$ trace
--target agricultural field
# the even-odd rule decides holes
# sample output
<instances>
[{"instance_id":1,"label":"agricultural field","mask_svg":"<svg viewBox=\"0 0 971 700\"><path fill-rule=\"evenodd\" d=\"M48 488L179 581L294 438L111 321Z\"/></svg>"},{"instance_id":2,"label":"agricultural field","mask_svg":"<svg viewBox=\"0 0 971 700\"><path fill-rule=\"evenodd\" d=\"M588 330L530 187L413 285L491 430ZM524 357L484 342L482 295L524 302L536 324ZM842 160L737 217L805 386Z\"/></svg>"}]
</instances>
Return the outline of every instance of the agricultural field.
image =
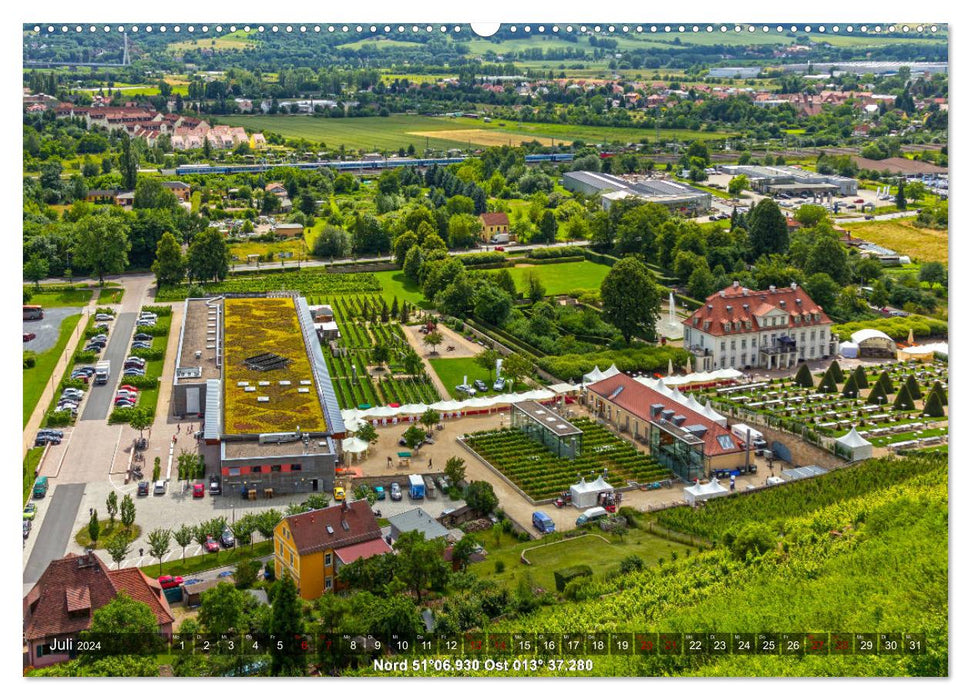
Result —
<instances>
[{"instance_id":1,"label":"agricultural field","mask_svg":"<svg viewBox=\"0 0 971 700\"><path fill-rule=\"evenodd\" d=\"M206 49L217 51L237 51L256 48L257 44L255 38L259 33L255 30L248 32L241 29L235 32L227 33L217 36L205 36L194 39L168 44L166 48L168 52L179 55L191 50Z\"/></svg>"},{"instance_id":2,"label":"agricultural field","mask_svg":"<svg viewBox=\"0 0 971 700\"><path fill-rule=\"evenodd\" d=\"M666 478L670 475L668 470L624 440L617 437L604 428L583 417L570 421L583 432L582 455L573 460L555 457L547 448L519 431L511 428L473 433L466 438L466 443L487 461L491 466L509 479L535 501L554 498L577 481L578 474L592 479L606 471L605 479L618 487L625 486L627 481L650 482Z\"/></svg>"},{"instance_id":3,"label":"agricultural field","mask_svg":"<svg viewBox=\"0 0 971 700\"><path fill-rule=\"evenodd\" d=\"M829 371L814 378L814 387L806 387L789 378L713 390L702 395L699 400L711 399L716 408L726 409L742 420L753 414L761 415L773 425L799 433L805 431L824 436L837 437L855 427L860 435L875 445L898 449L940 444L946 438L947 368L944 364L895 363L843 371L843 379L836 378L830 389L825 381ZM934 387L941 389L940 416L928 404Z\"/></svg>"},{"instance_id":4,"label":"agricultural field","mask_svg":"<svg viewBox=\"0 0 971 700\"><path fill-rule=\"evenodd\" d=\"M935 262L948 263L948 231L917 226L915 220L897 219L893 220L840 224L854 236L893 250L908 256L913 260L921 262Z\"/></svg>"},{"instance_id":5,"label":"agricultural field","mask_svg":"<svg viewBox=\"0 0 971 700\"><path fill-rule=\"evenodd\" d=\"M367 406L418 403L433 403L441 399L436 388L418 362L412 369L420 369L419 373L414 375L408 373L403 361L409 347L397 319L391 316L389 307L387 322L382 322L381 303L384 298L374 295L349 297L311 298L312 304L331 304L341 335L336 356L327 346L322 349L341 409ZM375 366L371 351L379 344L389 347L389 361L382 364L383 369L369 373L367 368ZM373 313L374 321L369 321Z\"/></svg>"},{"instance_id":6,"label":"agricultural field","mask_svg":"<svg viewBox=\"0 0 971 700\"><path fill-rule=\"evenodd\" d=\"M382 292L381 284L372 273L330 273L320 268L310 268L296 269L292 267L285 271L234 275L221 282L204 285L206 292L214 294L225 293L287 291L295 291L305 295L326 295L351 293ZM165 288L157 293L156 301L178 301L184 299L189 291L190 285L183 284L173 287Z\"/></svg>"},{"instance_id":7,"label":"agricultural field","mask_svg":"<svg viewBox=\"0 0 971 700\"><path fill-rule=\"evenodd\" d=\"M526 278L530 271L538 276L546 290L546 296L564 294L576 291L599 290L603 281L611 269L607 266L587 261L534 265L523 264L509 269L519 291L527 291Z\"/></svg>"},{"instance_id":8,"label":"agricultural field","mask_svg":"<svg viewBox=\"0 0 971 700\"><path fill-rule=\"evenodd\" d=\"M568 144L578 140L589 142L616 141L627 142L654 141L655 130L629 127L592 127L579 125L500 121L494 120L490 123L470 118L443 118L398 114L388 117L365 117L341 119L319 118L306 115L265 115L261 116L227 115L219 120L252 131L270 131L295 140L301 138L333 148L343 147L370 151L395 150L413 145L421 154L426 147L439 150L500 145L518 145L522 142L536 140L546 145L556 141ZM668 129L661 129L661 140L715 140L725 138L726 133Z\"/></svg>"},{"instance_id":9,"label":"agricultural field","mask_svg":"<svg viewBox=\"0 0 971 700\"><path fill-rule=\"evenodd\" d=\"M293 298L227 298L224 303L225 327L224 431L229 434L243 434L294 431L298 425L305 432L324 431L326 427ZM245 359L266 353L272 353L286 359L286 365L265 372L247 367ZM260 402L259 397L268 397L268 401Z\"/></svg>"},{"instance_id":10,"label":"agricultural field","mask_svg":"<svg viewBox=\"0 0 971 700\"><path fill-rule=\"evenodd\" d=\"M577 591L576 602L564 601L515 620L502 620L488 627L486 632L557 632L666 630L684 632L724 632L740 630L899 630L926 635L926 655L669 655L606 656L599 660L596 675L639 676L794 676L944 676L948 675L948 468L946 456L923 455L898 459L883 459L788 485L712 501L700 509L679 508L664 511L657 517L663 525L716 541L714 549L627 575L598 575Z\"/></svg>"}]
</instances>

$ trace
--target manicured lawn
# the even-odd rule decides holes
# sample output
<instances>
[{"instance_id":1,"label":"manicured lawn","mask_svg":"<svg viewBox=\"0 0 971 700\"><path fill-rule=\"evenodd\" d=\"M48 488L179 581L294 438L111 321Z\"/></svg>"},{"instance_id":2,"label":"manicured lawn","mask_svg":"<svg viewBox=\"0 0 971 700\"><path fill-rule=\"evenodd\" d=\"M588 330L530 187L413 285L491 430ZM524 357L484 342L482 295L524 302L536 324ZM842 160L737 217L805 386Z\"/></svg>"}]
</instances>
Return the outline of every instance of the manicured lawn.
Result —
<instances>
[{"instance_id":1,"label":"manicured lawn","mask_svg":"<svg viewBox=\"0 0 971 700\"><path fill-rule=\"evenodd\" d=\"M100 292L98 300L99 304L116 304L121 303L124 293L124 287L105 287Z\"/></svg>"},{"instance_id":2,"label":"manicured lawn","mask_svg":"<svg viewBox=\"0 0 971 700\"><path fill-rule=\"evenodd\" d=\"M625 556L638 555L647 567L656 565L661 557L669 561L673 552L680 558L698 551L637 529L630 529L623 539L595 530L596 534L560 540L544 546L542 541L522 543L505 534L500 547L494 547L495 539L491 532L475 533L488 553L486 561L471 566L470 571L513 588L520 577L528 573L536 586L555 592L554 571L582 563L590 566L595 577L617 566ZM496 560L502 560L506 569L501 573L494 572ZM520 554L528 549L526 556L532 565L521 563Z\"/></svg>"},{"instance_id":3,"label":"manicured lawn","mask_svg":"<svg viewBox=\"0 0 971 700\"><path fill-rule=\"evenodd\" d=\"M29 498L35 478L35 471L39 463L45 447L35 447L28 450L23 462L23 501L25 505Z\"/></svg>"},{"instance_id":4,"label":"manicured lawn","mask_svg":"<svg viewBox=\"0 0 971 700\"><path fill-rule=\"evenodd\" d=\"M181 557L176 558L162 564L162 574L159 574L159 566L157 562L140 568L148 577L155 577L165 574L177 576L182 576L218 567L228 566L247 559L266 556L273 553L273 543L271 539L253 545L252 548L248 545L237 546L228 551L222 550L218 553L208 553L186 558L184 564ZM181 553L181 548L172 540L172 551L177 555Z\"/></svg>"},{"instance_id":5,"label":"manicured lawn","mask_svg":"<svg viewBox=\"0 0 971 700\"><path fill-rule=\"evenodd\" d=\"M38 305L46 308L53 307L79 307L87 305L91 298L92 293L92 289L77 289L58 291L45 291L42 285L40 293L32 285L28 288L33 292L33 294L28 304L33 305Z\"/></svg>"},{"instance_id":6,"label":"manicured lawn","mask_svg":"<svg viewBox=\"0 0 971 700\"><path fill-rule=\"evenodd\" d=\"M113 524L109 518L99 519L100 527L99 538L97 542L97 547L103 548L110 538L119 533L125 533L127 537L131 540L137 539L141 533L141 528L137 523L133 524L130 530L125 532L124 528L117 516ZM75 534L75 541L79 546L86 547L91 546L87 523Z\"/></svg>"},{"instance_id":7,"label":"manicured lawn","mask_svg":"<svg viewBox=\"0 0 971 700\"><path fill-rule=\"evenodd\" d=\"M382 289L381 296L390 304L395 296L399 299L399 306L402 301L407 301L411 304L425 308L429 305L423 296L419 286L407 278L401 270L392 270L373 273L381 285Z\"/></svg>"},{"instance_id":8,"label":"manicured lawn","mask_svg":"<svg viewBox=\"0 0 971 700\"><path fill-rule=\"evenodd\" d=\"M63 319L58 340L55 346L36 356L36 364L32 369L23 369L23 425L25 426L36 406L65 348L81 317L81 314L74 314Z\"/></svg>"},{"instance_id":9,"label":"manicured lawn","mask_svg":"<svg viewBox=\"0 0 971 700\"><path fill-rule=\"evenodd\" d=\"M599 290L603 280L610 271L610 267L587 261L554 264L517 266L509 269L520 291L526 291L526 284L525 280L528 270L534 271L539 277L546 289L546 295L564 294L576 290Z\"/></svg>"},{"instance_id":10,"label":"manicured lawn","mask_svg":"<svg viewBox=\"0 0 971 700\"><path fill-rule=\"evenodd\" d=\"M472 358L441 359L433 358L430 362L434 370L444 384L451 397L457 399L469 398L464 394L456 391L455 387L463 382L466 376L470 385L476 379L480 379L488 385L490 391L484 392L477 392L477 396L493 394L492 387L492 380L488 371L476 364ZM446 344L438 346L439 353L446 354L445 350Z\"/></svg>"},{"instance_id":11,"label":"manicured lawn","mask_svg":"<svg viewBox=\"0 0 971 700\"><path fill-rule=\"evenodd\" d=\"M913 220L897 219L893 220L842 224L854 236L891 249L922 262L937 261L948 264L948 231L918 227Z\"/></svg>"}]
</instances>

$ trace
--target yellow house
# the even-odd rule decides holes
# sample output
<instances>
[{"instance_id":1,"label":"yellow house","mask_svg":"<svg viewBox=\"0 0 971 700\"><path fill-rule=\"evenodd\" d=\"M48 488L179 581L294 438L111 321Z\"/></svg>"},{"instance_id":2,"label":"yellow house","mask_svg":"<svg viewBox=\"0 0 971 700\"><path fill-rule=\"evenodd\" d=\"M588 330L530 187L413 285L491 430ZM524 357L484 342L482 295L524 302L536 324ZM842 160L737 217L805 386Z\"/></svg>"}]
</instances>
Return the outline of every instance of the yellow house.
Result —
<instances>
[{"instance_id":1,"label":"yellow house","mask_svg":"<svg viewBox=\"0 0 971 700\"><path fill-rule=\"evenodd\" d=\"M274 529L274 566L276 577L288 575L295 581L300 595L305 599L312 600L340 588L337 575L341 567L359 559L391 552L390 546L382 539L379 525L366 499L285 517Z\"/></svg>"}]
</instances>

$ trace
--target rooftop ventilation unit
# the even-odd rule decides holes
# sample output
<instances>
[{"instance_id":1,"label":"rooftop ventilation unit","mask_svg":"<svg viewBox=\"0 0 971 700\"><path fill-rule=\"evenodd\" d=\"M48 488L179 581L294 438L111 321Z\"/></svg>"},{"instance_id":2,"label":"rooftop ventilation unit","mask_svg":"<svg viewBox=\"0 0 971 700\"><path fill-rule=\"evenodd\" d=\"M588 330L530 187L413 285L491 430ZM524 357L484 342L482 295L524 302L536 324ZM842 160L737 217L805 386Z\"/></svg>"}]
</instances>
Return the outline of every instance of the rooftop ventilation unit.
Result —
<instances>
[{"instance_id":1,"label":"rooftop ventilation unit","mask_svg":"<svg viewBox=\"0 0 971 700\"><path fill-rule=\"evenodd\" d=\"M668 421L671 420L675 413L672 409L666 409L661 412L662 418Z\"/></svg>"},{"instance_id":2,"label":"rooftop ventilation unit","mask_svg":"<svg viewBox=\"0 0 971 700\"><path fill-rule=\"evenodd\" d=\"M708 429L704 426L699 424L695 424L693 425L687 426L683 429L687 432L700 438L703 438L706 433Z\"/></svg>"},{"instance_id":3,"label":"rooftop ventilation unit","mask_svg":"<svg viewBox=\"0 0 971 700\"><path fill-rule=\"evenodd\" d=\"M686 419L685 415L678 414L673 417L673 423L678 426L682 425Z\"/></svg>"},{"instance_id":4,"label":"rooftop ventilation unit","mask_svg":"<svg viewBox=\"0 0 971 700\"><path fill-rule=\"evenodd\" d=\"M658 416L664 408L664 404L656 403L651 405L650 409L650 413L652 418Z\"/></svg>"}]
</instances>

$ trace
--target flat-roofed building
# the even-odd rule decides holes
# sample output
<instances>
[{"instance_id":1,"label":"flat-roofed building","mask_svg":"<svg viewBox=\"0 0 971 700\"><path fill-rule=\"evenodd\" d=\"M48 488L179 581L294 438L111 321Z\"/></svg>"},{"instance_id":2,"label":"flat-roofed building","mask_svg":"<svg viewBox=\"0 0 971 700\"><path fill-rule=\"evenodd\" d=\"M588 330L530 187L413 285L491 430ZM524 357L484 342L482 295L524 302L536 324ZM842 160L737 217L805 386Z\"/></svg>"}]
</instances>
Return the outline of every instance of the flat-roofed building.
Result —
<instances>
[{"instance_id":1,"label":"flat-roofed building","mask_svg":"<svg viewBox=\"0 0 971 700\"><path fill-rule=\"evenodd\" d=\"M645 203L656 203L683 214L699 214L711 208L711 194L677 181L645 178L641 177L625 179L613 175L588 171L575 171L564 174L562 184L568 190L590 196L600 194L602 207L607 210L617 201L630 197Z\"/></svg>"},{"instance_id":2,"label":"flat-roofed building","mask_svg":"<svg viewBox=\"0 0 971 700\"><path fill-rule=\"evenodd\" d=\"M515 402L511 406L510 422L512 427L520 430L533 439L543 444L557 456L572 459L582 452L583 434L581 430L552 410L533 400Z\"/></svg>"},{"instance_id":3,"label":"flat-roofed building","mask_svg":"<svg viewBox=\"0 0 971 700\"><path fill-rule=\"evenodd\" d=\"M744 175L748 177L751 189L762 194L779 194L802 195L817 197L846 196L858 194L858 183L856 179L833 175L825 175L789 166L723 165L718 167L721 172L733 175Z\"/></svg>"}]
</instances>

